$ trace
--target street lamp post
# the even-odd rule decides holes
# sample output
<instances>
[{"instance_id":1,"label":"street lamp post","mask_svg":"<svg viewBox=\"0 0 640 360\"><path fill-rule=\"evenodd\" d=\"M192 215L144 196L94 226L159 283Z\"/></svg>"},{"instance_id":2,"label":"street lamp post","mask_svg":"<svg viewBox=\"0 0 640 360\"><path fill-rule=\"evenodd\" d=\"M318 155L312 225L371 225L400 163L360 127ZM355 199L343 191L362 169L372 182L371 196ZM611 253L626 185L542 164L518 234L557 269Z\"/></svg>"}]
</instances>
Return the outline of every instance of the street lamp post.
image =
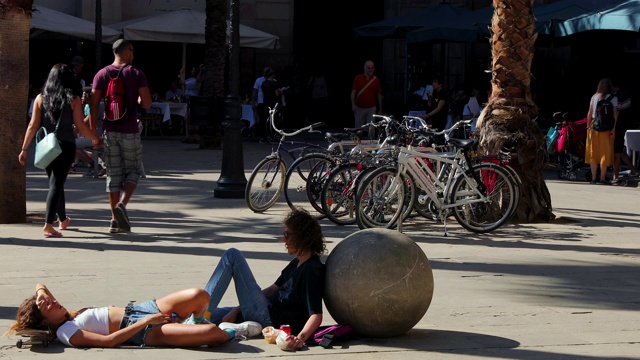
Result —
<instances>
[{"instance_id":1,"label":"street lamp post","mask_svg":"<svg viewBox=\"0 0 640 360\"><path fill-rule=\"evenodd\" d=\"M217 187L214 191L214 197L219 198L243 198L247 181L244 172L242 137L242 124L240 120L241 114L241 100L238 95L239 89L239 0L230 0L230 14L231 32L229 50L229 93L225 99L225 118L222 124L224 133L222 157L221 174L217 182Z\"/></svg>"}]
</instances>

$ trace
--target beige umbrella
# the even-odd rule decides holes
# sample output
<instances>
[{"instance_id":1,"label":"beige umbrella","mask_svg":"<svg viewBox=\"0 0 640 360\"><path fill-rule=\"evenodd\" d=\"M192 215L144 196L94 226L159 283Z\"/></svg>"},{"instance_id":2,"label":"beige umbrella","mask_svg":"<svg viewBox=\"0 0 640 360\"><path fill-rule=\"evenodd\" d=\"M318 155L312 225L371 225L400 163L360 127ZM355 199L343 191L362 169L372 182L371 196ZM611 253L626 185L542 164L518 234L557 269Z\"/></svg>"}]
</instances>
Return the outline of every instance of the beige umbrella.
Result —
<instances>
[{"instance_id":1,"label":"beige umbrella","mask_svg":"<svg viewBox=\"0 0 640 360\"><path fill-rule=\"evenodd\" d=\"M38 5L34 5L35 10L32 15L31 24L31 38L43 37L46 32L61 34L73 37L95 41L95 23L84 19ZM121 36L121 32L113 29L106 26L102 26L102 41L108 43L113 43Z\"/></svg>"}]
</instances>

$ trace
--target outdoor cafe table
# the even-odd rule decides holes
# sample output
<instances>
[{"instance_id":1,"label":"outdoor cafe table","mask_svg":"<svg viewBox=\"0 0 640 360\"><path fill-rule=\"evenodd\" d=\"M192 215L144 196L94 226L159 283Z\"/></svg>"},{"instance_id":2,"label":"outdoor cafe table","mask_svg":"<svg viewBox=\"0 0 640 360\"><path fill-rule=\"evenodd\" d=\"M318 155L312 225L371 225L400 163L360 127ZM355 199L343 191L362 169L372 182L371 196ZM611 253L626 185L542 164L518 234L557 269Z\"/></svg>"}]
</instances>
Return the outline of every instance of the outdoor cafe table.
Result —
<instances>
[{"instance_id":1,"label":"outdoor cafe table","mask_svg":"<svg viewBox=\"0 0 640 360\"><path fill-rule=\"evenodd\" d=\"M165 102L153 102L151 107L156 107L160 109L163 115L163 122L169 121L171 119L171 115L177 115L186 118L187 116L187 103Z\"/></svg>"},{"instance_id":2,"label":"outdoor cafe table","mask_svg":"<svg viewBox=\"0 0 640 360\"><path fill-rule=\"evenodd\" d=\"M632 158L632 162L634 166L638 166L638 161L637 163L638 158L637 156L640 151L640 130L627 130L625 134L625 145L629 154Z\"/></svg>"},{"instance_id":3,"label":"outdoor cafe table","mask_svg":"<svg viewBox=\"0 0 640 360\"><path fill-rule=\"evenodd\" d=\"M252 105L248 104L243 104L242 107L242 112L241 119L249 122L249 126L247 127L251 128L256 122L255 114Z\"/></svg>"}]
</instances>

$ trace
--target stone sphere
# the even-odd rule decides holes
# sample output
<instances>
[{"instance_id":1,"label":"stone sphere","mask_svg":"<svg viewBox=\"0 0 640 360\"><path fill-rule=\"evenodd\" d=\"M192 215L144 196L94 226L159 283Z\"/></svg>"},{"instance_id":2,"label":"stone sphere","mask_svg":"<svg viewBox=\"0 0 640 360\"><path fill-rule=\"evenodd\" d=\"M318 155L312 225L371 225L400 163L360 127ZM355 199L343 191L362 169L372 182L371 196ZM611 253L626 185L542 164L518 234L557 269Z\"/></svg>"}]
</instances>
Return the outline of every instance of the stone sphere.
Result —
<instances>
[{"instance_id":1,"label":"stone sphere","mask_svg":"<svg viewBox=\"0 0 640 360\"><path fill-rule=\"evenodd\" d=\"M358 334L370 337L392 337L402 335L415 326L425 314L431 302L434 288L433 274L427 257L419 246L408 236L393 230L378 228L373 228L358 231L346 237L328 255L326 262L325 304L329 313L337 323L349 324Z\"/></svg>"}]
</instances>

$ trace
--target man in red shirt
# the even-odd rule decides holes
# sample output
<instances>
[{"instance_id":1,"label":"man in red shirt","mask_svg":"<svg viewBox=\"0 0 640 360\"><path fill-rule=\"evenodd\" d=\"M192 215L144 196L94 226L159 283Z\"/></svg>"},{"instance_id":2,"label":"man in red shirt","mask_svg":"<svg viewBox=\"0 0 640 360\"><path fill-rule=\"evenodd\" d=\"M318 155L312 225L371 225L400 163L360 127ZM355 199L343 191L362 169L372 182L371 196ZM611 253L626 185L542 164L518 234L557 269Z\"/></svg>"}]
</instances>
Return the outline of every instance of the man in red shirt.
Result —
<instances>
[{"instance_id":1,"label":"man in red shirt","mask_svg":"<svg viewBox=\"0 0 640 360\"><path fill-rule=\"evenodd\" d=\"M365 124L373 122L373 114L382 114L382 105L381 84L379 79L373 74L374 70L374 62L368 59L364 66L364 73L356 76L353 82L351 94L351 104L355 119L355 127L359 127Z\"/></svg>"}]
</instances>

